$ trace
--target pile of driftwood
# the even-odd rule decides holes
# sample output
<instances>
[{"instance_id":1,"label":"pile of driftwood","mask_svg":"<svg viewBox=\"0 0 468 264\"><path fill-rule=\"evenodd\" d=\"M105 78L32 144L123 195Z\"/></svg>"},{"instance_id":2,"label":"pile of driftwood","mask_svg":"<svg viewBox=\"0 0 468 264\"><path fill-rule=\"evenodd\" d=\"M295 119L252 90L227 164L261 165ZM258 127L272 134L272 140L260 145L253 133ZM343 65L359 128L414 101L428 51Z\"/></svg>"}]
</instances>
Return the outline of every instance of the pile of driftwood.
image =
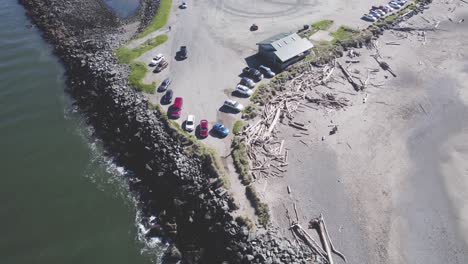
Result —
<instances>
[{"instance_id":1,"label":"pile of driftwood","mask_svg":"<svg viewBox=\"0 0 468 264\"><path fill-rule=\"evenodd\" d=\"M273 177L279 177L286 171L288 152L284 147L284 140L281 140L276 137L275 129L279 123L286 118L292 120L296 111L304 99L306 94L305 90L307 86L311 85L312 80L308 80L308 73L304 72L290 81L279 95L278 94L264 106L261 114L261 118L258 122L251 126L246 128L243 134L248 150L248 155L252 163L252 175L254 179Z\"/></svg>"},{"instance_id":2,"label":"pile of driftwood","mask_svg":"<svg viewBox=\"0 0 468 264\"><path fill-rule=\"evenodd\" d=\"M338 98L335 94L329 93L322 94L316 91L317 99L309 92L318 86L326 86L329 81L338 81L332 76L335 69L339 64L336 60L321 68L307 67L303 68L301 73L287 81L281 89L275 89L279 92L270 101L265 104L260 115L260 120L254 124L247 127L243 132L244 142L246 142L248 155L252 163L251 170L252 176L254 180L272 177L281 177L286 170L288 163L288 151L284 146L284 140L277 138L275 131L279 123L286 124L298 130L298 133L293 135L295 137L300 137L309 135L307 125L301 122L294 121L294 116L297 111L304 111L298 108L302 106L313 108L305 102L313 103L328 108L341 109L349 104L349 100L344 98Z\"/></svg>"},{"instance_id":3,"label":"pile of driftwood","mask_svg":"<svg viewBox=\"0 0 468 264\"><path fill-rule=\"evenodd\" d=\"M343 253L342 253L335 248L332 242L329 234L326 227L325 221L322 214L320 216L311 220L309 223L309 229L313 229L316 230L320 239L321 245L304 229L297 223L293 222L290 228L295 236L299 238L317 254L325 263L334 264L333 255L334 253L341 258L346 262L346 258Z\"/></svg>"},{"instance_id":4,"label":"pile of driftwood","mask_svg":"<svg viewBox=\"0 0 468 264\"><path fill-rule=\"evenodd\" d=\"M318 105L321 105L327 108L331 108L340 109L346 107L344 106L348 106L349 100L345 98L337 98L335 94L330 93L326 93L324 94L320 94L320 98L315 98L309 95L306 95L305 98L308 101L314 103Z\"/></svg>"}]
</instances>

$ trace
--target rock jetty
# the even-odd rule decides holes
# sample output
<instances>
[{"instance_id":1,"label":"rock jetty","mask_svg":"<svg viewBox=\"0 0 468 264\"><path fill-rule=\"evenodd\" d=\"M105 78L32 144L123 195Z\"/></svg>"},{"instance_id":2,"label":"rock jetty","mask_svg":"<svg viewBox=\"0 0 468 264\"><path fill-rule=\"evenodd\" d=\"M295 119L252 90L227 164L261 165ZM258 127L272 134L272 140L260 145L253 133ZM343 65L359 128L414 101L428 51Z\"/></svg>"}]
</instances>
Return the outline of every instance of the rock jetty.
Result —
<instances>
[{"instance_id":1,"label":"rock jetty","mask_svg":"<svg viewBox=\"0 0 468 264\"><path fill-rule=\"evenodd\" d=\"M125 65L119 65L113 53L113 48L124 42L123 22L111 12L101 0L20 0L32 22L40 28L44 37L54 48L55 53L62 61L66 70L68 91L90 126L94 127L94 136L102 141L106 153L132 172L129 181L131 188L139 198L139 205L145 216L144 223L149 229L147 236L161 236L171 243L163 259L165 263L217 263L311 263L310 252L291 241L283 239L273 230L260 229L253 231L241 222L234 220L230 213L236 208L233 199L223 187L218 174L210 157L190 150L193 146L171 127L163 114L149 104L145 97L131 88L127 82L128 70ZM155 13L158 1L143 0L139 16L143 18L142 25L146 25Z\"/></svg>"}]
</instances>

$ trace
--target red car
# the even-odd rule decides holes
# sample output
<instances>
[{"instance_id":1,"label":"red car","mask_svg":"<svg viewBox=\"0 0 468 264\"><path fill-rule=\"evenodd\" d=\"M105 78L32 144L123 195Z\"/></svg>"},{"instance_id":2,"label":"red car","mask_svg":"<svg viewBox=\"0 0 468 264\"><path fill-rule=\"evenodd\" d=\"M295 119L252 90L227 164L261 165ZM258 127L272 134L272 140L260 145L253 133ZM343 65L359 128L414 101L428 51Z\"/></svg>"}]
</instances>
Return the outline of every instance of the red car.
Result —
<instances>
[{"instance_id":1,"label":"red car","mask_svg":"<svg viewBox=\"0 0 468 264\"><path fill-rule=\"evenodd\" d=\"M208 130L209 132L208 125L208 121L206 120L201 120L200 122L199 135L202 137L207 137L208 135Z\"/></svg>"},{"instance_id":2,"label":"red car","mask_svg":"<svg viewBox=\"0 0 468 264\"><path fill-rule=\"evenodd\" d=\"M180 97L176 97L174 101L174 104L170 107L169 112L170 117L174 118L178 118L180 117L183 104L183 99Z\"/></svg>"}]
</instances>

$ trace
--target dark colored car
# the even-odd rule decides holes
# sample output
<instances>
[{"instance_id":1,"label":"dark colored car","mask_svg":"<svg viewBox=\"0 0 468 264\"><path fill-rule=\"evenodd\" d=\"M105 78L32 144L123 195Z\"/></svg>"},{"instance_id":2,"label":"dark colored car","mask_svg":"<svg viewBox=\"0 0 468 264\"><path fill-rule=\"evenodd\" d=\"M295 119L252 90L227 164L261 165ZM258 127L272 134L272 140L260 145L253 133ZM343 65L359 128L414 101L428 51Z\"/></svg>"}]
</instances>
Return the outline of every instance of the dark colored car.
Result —
<instances>
[{"instance_id":1,"label":"dark colored car","mask_svg":"<svg viewBox=\"0 0 468 264\"><path fill-rule=\"evenodd\" d=\"M162 92L162 91L166 91L171 83L171 82L170 78L166 78L161 84L158 89L158 90Z\"/></svg>"},{"instance_id":2,"label":"dark colored car","mask_svg":"<svg viewBox=\"0 0 468 264\"><path fill-rule=\"evenodd\" d=\"M224 126L224 125L220 123L216 123L213 127L213 130L219 135L223 137L227 136L229 133L229 129Z\"/></svg>"},{"instance_id":3,"label":"dark colored car","mask_svg":"<svg viewBox=\"0 0 468 264\"><path fill-rule=\"evenodd\" d=\"M181 59L186 59L187 57L187 48L186 46L182 46L181 45L180 50L178 53L178 57Z\"/></svg>"},{"instance_id":4,"label":"dark colored car","mask_svg":"<svg viewBox=\"0 0 468 264\"><path fill-rule=\"evenodd\" d=\"M275 76L275 74L269 67L262 65L260 67L259 65L259 70L263 72L267 77L271 78Z\"/></svg>"},{"instance_id":5,"label":"dark colored car","mask_svg":"<svg viewBox=\"0 0 468 264\"><path fill-rule=\"evenodd\" d=\"M171 89L168 89L162 98L162 102L165 104L170 104L172 102L173 92Z\"/></svg>"},{"instance_id":6,"label":"dark colored car","mask_svg":"<svg viewBox=\"0 0 468 264\"><path fill-rule=\"evenodd\" d=\"M252 78L253 80L260 81L262 78L263 80L263 74L258 70L254 68L246 67L242 70L243 74L247 76Z\"/></svg>"},{"instance_id":7,"label":"dark colored car","mask_svg":"<svg viewBox=\"0 0 468 264\"><path fill-rule=\"evenodd\" d=\"M239 83L242 85L246 86L250 88L253 88L255 86L255 82L249 78L245 77L242 77Z\"/></svg>"},{"instance_id":8,"label":"dark colored car","mask_svg":"<svg viewBox=\"0 0 468 264\"><path fill-rule=\"evenodd\" d=\"M176 97L173 105L170 107L169 112L170 117L174 118L178 118L180 117L183 105L183 99L180 97Z\"/></svg>"},{"instance_id":9,"label":"dark colored car","mask_svg":"<svg viewBox=\"0 0 468 264\"><path fill-rule=\"evenodd\" d=\"M206 120L201 120L200 122L199 131L199 135L202 137L207 137L208 135L209 130L208 127L208 121Z\"/></svg>"},{"instance_id":10,"label":"dark colored car","mask_svg":"<svg viewBox=\"0 0 468 264\"><path fill-rule=\"evenodd\" d=\"M254 24L252 24L250 28L251 31L255 31L258 30L258 25Z\"/></svg>"}]
</instances>

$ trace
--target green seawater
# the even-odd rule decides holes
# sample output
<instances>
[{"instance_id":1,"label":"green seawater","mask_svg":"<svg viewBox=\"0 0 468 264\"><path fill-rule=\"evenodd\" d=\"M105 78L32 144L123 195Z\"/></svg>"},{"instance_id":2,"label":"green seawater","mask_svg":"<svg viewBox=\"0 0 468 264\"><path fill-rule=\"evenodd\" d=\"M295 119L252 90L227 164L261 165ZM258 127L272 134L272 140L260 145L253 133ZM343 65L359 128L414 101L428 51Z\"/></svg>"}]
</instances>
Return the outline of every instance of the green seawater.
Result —
<instances>
[{"instance_id":1,"label":"green seawater","mask_svg":"<svg viewBox=\"0 0 468 264\"><path fill-rule=\"evenodd\" d=\"M138 239L135 206L127 189L125 176L120 169L107 164L87 135L86 128L78 114L72 111L70 100L65 93L64 69L52 54L51 49L42 39L37 29L31 27L22 7L14 0L1 0L0 5L0 208L0 264L64 264L75 263L80 264L105 263L138 264L151 263L159 247L150 249Z\"/></svg>"}]
</instances>

